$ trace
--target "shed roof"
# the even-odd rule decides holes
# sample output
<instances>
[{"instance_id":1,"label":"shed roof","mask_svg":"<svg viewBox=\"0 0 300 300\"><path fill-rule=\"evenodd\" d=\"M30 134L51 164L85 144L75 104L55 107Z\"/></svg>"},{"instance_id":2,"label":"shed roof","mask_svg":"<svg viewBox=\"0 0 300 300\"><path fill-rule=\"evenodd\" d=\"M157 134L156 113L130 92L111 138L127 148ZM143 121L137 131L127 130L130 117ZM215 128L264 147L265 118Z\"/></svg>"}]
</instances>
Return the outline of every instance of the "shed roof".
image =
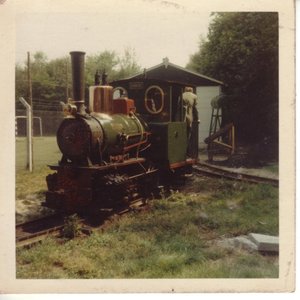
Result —
<instances>
[{"instance_id":1,"label":"shed roof","mask_svg":"<svg viewBox=\"0 0 300 300\"><path fill-rule=\"evenodd\" d=\"M194 72L169 62L168 58L164 58L162 63L144 70L144 71L125 79L137 79L141 78L156 79L166 80L170 81L174 81L185 85L202 86L211 86L224 85L224 82L209 77L196 72Z\"/></svg>"}]
</instances>

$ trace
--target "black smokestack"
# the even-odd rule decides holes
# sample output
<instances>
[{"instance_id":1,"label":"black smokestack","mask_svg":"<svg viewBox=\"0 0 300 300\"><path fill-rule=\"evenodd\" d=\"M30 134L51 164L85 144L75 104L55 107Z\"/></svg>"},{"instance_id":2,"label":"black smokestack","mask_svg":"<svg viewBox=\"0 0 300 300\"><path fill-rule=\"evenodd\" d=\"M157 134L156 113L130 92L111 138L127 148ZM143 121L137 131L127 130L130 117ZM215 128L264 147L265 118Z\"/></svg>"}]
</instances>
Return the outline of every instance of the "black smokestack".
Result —
<instances>
[{"instance_id":1,"label":"black smokestack","mask_svg":"<svg viewBox=\"0 0 300 300\"><path fill-rule=\"evenodd\" d=\"M84 58L85 52L75 51L71 51L73 52L70 52L71 57L72 71L72 81L73 99L75 104L76 104L78 112L80 112L82 105L83 107L84 101L85 92L84 71Z\"/></svg>"}]
</instances>

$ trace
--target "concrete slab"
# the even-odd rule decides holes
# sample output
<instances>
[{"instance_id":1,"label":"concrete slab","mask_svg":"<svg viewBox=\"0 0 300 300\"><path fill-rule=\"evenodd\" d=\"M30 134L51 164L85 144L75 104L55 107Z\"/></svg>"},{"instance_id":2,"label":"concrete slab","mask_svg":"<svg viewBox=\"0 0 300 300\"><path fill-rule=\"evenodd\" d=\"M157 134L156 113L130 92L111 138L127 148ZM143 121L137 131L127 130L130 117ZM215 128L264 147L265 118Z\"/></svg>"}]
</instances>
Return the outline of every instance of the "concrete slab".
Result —
<instances>
[{"instance_id":1,"label":"concrete slab","mask_svg":"<svg viewBox=\"0 0 300 300\"><path fill-rule=\"evenodd\" d=\"M229 238L225 238L221 240L218 241L218 245L225 248L234 249L241 249L246 250L250 252L256 252L257 250L257 245L251 241L249 240L247 236L237 236L239 237Z\"/></svg>"},{"instance_id":2,"label":"concrete slab","mask_svg":"<svg viewBox=\"0 0 300 300\"><path fill-rule=\"evenodd\" d=\"M248 233L249 240L250 240L257 245L257 247L258 251L275 252L279 252L279 237L275 236L265 235L264 234L250 233L249 235Z\"/></svg>"},{"instance_id":3,"label":"concrete slab","mask_svg":"<svg viewBox=\"0 0 300 300\"><path fill-rule=\"evenodd\" d=\"M234 237L234 245L238 248L240 248L248 251L251 252L257 251L258 249L257 245L251 241L245 236Z\"/></svg>"}]
</instances>

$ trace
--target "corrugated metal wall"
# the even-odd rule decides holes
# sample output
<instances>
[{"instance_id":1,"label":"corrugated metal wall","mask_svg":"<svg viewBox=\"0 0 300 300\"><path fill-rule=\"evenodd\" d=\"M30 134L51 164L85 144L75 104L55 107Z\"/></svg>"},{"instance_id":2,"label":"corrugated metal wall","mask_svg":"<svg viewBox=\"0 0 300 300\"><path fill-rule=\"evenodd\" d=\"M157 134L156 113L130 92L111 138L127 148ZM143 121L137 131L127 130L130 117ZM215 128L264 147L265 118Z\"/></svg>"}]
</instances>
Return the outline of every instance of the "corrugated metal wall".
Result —
<instances>
[{"instance_id":1,"label":"corrugated metal wall","mask_svg":"<svg viewBox=\"0 0 300 300\"><path fill-rule=\"evenodd\" d=\"M208 138L212 111L210 103L212 99L216 96L220 94L220 86L205 86L201 87L197 87L198 104L197 105L199 115L200 123L201 121L199 128L199 147L202 148L206 146L205 142L204 144L204 140L207 136Z\"/></svg>"}]
</instances>

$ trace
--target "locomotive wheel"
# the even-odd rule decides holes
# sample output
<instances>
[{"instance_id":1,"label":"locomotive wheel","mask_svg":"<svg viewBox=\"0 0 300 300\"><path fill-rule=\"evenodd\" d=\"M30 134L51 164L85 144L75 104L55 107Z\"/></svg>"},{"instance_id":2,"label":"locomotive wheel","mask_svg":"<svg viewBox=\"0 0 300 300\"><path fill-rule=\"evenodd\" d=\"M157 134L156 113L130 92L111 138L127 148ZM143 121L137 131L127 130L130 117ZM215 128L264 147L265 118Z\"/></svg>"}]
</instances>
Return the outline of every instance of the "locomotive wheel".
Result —
<instances>
[{"instance_id":1,"label":"locomotive wheel","mask_svg":"<svg viewBox=\"0 0 300 300\"><path fill-rule=\"evenodd\" d=\"M96 186L96 193L95 197L97 202L100 201L101 204L112 206L123 204L129 204L131 200L133 200L136 195L136 186L130 178L126 175L122 175L117 173L118 174L108 174L97 178L100 178L95 182Z\"/></svg>"}]
</instances>

